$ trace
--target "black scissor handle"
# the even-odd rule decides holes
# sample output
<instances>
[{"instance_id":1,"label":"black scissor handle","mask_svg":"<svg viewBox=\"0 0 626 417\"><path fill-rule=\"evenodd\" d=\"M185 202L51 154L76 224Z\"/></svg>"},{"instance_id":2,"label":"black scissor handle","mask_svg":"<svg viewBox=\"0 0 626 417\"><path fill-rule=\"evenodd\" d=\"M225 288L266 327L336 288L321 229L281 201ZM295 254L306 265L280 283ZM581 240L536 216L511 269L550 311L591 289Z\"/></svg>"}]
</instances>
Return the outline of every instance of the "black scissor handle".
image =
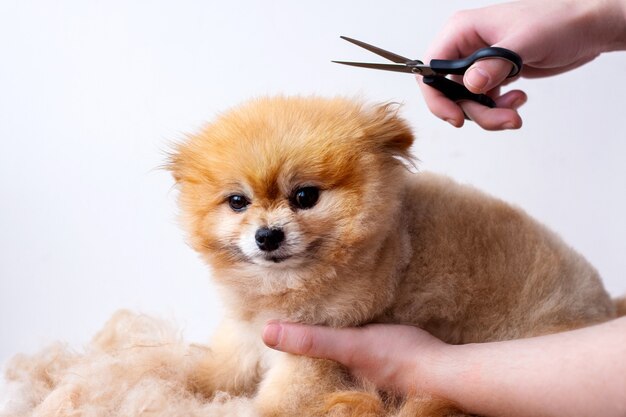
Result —
<instances>
[{"instance_id":1,"label":"black scissor handle","mask_svg":"<svg viewBox=\"0 0 626 417\"><path fill-rule=\"evenodd\" d=\"M477 94L473 93L466 88L463 85L441 76L425 76L423 79L424 84L428 85L442 92L445 96L454 101L469 100L477 102L485 106L492 108L496 107L496 104L494 100L485 94Z\"/></svg>"},{"instance_id":2,"label":"black scissor handle","mask_svg":"<svg viewBox=\"0 0 626 417\"><path fill-rule=\"evenodd\" d=\"M462 75L477 61L484 59L497 58L510 61L513 67L507 78L516 76L521 70L523 63L521 57L513 51L504 48L496 47L486 47L478 50L469 56L465 58L453 60L432 59L429 65L432 70L439 74L451 74Z\"/></svg>"}]
</instances>

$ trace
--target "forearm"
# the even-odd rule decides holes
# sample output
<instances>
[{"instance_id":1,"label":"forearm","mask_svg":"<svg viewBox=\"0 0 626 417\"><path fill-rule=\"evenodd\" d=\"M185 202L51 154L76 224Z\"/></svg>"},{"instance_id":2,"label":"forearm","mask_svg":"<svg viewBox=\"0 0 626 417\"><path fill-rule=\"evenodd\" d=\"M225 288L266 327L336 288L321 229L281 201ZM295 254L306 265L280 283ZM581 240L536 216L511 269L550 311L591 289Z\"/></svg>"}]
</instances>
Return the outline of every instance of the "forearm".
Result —
<instances>
[{"instance_id":1,"label":"forearm","mask_svg":"<svg viewBox=\"0 0 626 417\"><path fill-rule=\"evenodd\" d=\"M601 416L605 417L626 415L626 317L603 324L574 331L521 340L491 343L449 346L444 349L432 372L434 393L456 402L470 412L491 416Z\"/></svg>"}]
</instances>

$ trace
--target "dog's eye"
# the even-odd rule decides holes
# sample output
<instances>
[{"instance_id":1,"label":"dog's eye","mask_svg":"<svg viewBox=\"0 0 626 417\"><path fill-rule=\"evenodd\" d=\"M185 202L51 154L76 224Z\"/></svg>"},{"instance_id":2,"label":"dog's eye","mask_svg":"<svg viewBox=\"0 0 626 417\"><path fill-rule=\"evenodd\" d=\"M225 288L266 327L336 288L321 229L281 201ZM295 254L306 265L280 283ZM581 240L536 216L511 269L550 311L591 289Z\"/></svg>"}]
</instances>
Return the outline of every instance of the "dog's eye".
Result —
<instances>
[{"instance_id":1,"label":"dog's eye","mask_svg":"<svg viewBox=\"0 0 626 417\"><path fill-rule=\"evenodd\" d=\"M244 196L240 195L232 195L228 197L228 202L231 209L238 212L241 211L245 210L246 208L250 203Z\"/></svg>"},{"instance_id":2,"label":"dog's eye","mask_svg":"<svg viewBox=\"0 0 626 417\"><path fill-rule=\"evenodd\" d=\"M303 187L296 190L291 199L291 202L294 207L301 209L308 209L312 207L317 203L319 196L319 189L316 187L310 186L308 187Z\"/></svg>"}]
</instances>

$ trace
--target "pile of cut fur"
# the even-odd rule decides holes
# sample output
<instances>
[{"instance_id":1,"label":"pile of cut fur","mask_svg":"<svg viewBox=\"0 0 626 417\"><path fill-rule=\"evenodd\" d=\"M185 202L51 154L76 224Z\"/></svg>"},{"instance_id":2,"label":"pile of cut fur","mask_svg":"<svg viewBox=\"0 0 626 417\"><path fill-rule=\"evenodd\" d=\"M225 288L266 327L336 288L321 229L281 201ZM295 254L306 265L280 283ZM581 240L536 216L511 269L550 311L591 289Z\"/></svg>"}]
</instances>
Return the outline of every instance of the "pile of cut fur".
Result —
<instances>
[{"instance_id":1,"label":"pile of cut fur","mask_svg":"<svg viewBox=\"0 0 626 417\"><path fill-rule=\"evenodd\" d=\"M174 325L145 315L134 314L128 311L117 311L81 354L74 351L62 344L55 344L32 356L18 355L8 364L6 375L12 393L4 411L0 411L0 417L52 416L59 417L133 417L137 416L164 417L216 417L237 416L246 417L255 415L250 398L232 397L224 393L219 393L209 400L199 396L188 390L187 381L191 371L206 353L208 347L184 343Z\"/></svg>"}]
</instances>

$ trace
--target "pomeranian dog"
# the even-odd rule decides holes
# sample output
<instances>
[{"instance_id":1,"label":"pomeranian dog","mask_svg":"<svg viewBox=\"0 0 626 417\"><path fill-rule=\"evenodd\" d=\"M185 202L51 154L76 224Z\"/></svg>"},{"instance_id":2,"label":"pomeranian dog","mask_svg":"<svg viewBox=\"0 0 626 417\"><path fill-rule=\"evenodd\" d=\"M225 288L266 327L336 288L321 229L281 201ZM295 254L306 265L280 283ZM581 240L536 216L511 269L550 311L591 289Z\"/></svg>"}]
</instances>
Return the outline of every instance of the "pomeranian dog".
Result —
<instances>
[{"instance_id":1,"label":"pomeranian dog","mask_svg":"<svg viewBox=\"0 0 626 417\"><path fill-rule=\"evenodd\" d=\"M193 247L212 268L212 276L224 300L226 314L202 367L194 374L191 386L208 397L220 390L236 395L254 396L259 416L313 416L442 415L453 412L451 407L433 407L428 400L390 400L350 378L343 367L331 361L299 357L266 349L261 340L261 331L268 318L332 326L356 326L371 322L417 325L448 343L459 344L520 338L575 328L611 319L616 310L592 266L554 234L519 209L443 177L426 173L410 173L407 166L414 137L407 123L397 115L397 106L387 104L374 106L342 98L275 97L253 100L224 114L196 134L176 146L168 165L179 187L182 215Z\"/></svg>"}]
</instances>

